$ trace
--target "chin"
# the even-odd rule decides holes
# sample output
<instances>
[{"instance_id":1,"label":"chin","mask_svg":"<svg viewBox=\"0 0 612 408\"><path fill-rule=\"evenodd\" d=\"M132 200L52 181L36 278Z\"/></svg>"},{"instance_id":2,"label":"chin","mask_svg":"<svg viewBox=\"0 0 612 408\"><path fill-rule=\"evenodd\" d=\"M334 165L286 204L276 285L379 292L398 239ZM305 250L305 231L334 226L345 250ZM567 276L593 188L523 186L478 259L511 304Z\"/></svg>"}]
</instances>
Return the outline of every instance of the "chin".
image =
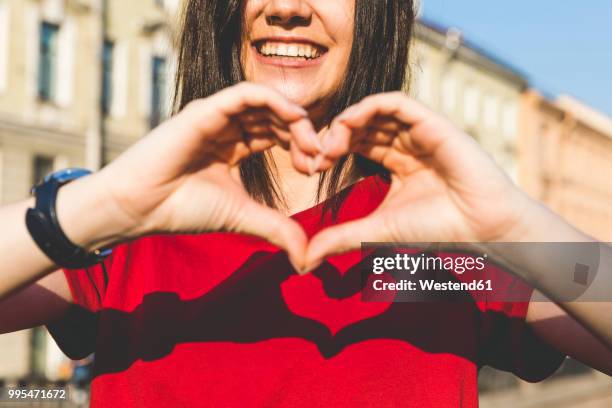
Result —
<instances>
[{"instance_id":1,"label":"chin","mask_svg":"<svg viewBox=\"0 0 612 408\"><path fill-rule=\"evenodd\" d=\"M274 89L292 102L301 106L306 107L311 106L315 101L319 99L313 92L313 86L308 86L309 81L303 81L295 82L287 80L275 80L271 81L256 81Z\"/></svg>"},{"instance_id":2,"label":"chin","mask_svg":"<svg viewBox=\"0 0 612 408\"><path fill-rule=\"evenodd\" d=\"M305 107L310 106L316 99L312 93L310 89L305 89L304 84L294 85L280 83L276 83L272 86L286 98L292 102L298 105Z\"/></svg>"}]
</instances>

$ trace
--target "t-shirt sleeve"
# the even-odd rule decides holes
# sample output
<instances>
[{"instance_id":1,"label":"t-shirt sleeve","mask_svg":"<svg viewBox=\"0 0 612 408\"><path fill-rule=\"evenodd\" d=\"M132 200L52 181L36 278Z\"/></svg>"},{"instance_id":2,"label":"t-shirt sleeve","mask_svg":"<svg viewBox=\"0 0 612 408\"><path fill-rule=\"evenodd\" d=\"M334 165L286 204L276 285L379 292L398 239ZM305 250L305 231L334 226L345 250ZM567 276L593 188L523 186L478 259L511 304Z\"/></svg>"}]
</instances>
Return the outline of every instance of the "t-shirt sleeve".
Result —
<instances>
[{"instance_id":1,"label":"t-shirt sleeve","mask_svg":"<svg viewBox=\"0 0 612 408\"><path fill-rule=\"evenodd\" d=\"M111 255L102 263L83 269L62 269L71 291L73 302L67 314L60 320L47 325L48 330L62 351L69 357L73 359L81 359L94 352L97 335L98 315L102 308L108 282L108 271L110 271Z\"/></svg>"},{"instance_id":2,"label":"t-shirt sleeve","mask_svg":"<svg viewBox=\"0 0 612 408\"><path fill-rule=\"evenodd\" d=\"M482 315L480 331L480 365L487 365L500 370L511 372L526 381L535 382L543 380L553 374L563 362L566 356L544 341L537 336L526 321L526 317L533 288L517 278L507 273L494 277L495 295L491 298L481 303ZM509 302L504 299L514 299Z\"/></svg>"}]
</instances>

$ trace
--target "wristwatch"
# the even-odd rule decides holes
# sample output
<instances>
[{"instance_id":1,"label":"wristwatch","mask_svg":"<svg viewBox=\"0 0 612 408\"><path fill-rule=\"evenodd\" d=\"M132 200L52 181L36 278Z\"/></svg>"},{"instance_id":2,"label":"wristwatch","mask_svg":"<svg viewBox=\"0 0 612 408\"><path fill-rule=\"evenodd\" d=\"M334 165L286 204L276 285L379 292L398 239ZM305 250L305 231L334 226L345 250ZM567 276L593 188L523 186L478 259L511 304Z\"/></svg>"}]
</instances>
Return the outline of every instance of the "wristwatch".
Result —
<instances>
[{"instance_id":1,"label":"wristwatch","mask_svg":"<svg viewBox=\"0 0 612 408\"><path fill-rule=\"evenodd\" d=\"M101 262L111 253L112 249L99 249L91 252L73 243L62 230L57 217L56 208L56 199L59 188L74 180L91 174L90 170L78 168L70 168L55 172L45 177L41 183L33 187L32 193L36 198L35 207L27 209L26 216L26 226L32 238L41 250L58 266L70 269L79 269L88 267Z\"/></svg>"}]
</instances>

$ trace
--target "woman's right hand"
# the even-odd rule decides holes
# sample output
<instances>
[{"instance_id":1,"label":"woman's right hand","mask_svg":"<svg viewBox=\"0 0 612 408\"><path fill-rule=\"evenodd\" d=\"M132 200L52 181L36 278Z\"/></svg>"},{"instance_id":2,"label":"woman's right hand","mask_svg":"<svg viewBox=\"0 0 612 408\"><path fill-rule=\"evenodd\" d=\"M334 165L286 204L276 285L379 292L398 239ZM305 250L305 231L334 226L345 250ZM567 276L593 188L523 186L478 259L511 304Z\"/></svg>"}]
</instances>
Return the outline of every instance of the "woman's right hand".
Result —
<instances>
[{"instance_id":1,"label":"woman's right hand","mask_svg":"<svg viewBox=\"0 0 612 408\"><path fill-rule=\"evenodd\" d=\"M287 100L279 93L266 87L249 83L242 83L225 89L214 95L188 104L181 112L155 129L151 133L98 173L90 177L90 190L97 190L104 195L104 208L113 208L113 216L106 222L106 233L75 240L90 248L111 244L154 233L197 233L209 231L230 231L259 236L286 250L293 264L299 266L308 241L299 224L288 217L251 199L236 176L239 162L255 152L260 152L278 144L290 150L295 169L311 174L320 167L315 157L320 153L320 144L305 110ZM58 210L60 221L70 216L69 211L74 205L67 202L70 188L74 189L72 197L77 197L78 181L61 188L68 191Z\"/></svg>"}]
</instances>

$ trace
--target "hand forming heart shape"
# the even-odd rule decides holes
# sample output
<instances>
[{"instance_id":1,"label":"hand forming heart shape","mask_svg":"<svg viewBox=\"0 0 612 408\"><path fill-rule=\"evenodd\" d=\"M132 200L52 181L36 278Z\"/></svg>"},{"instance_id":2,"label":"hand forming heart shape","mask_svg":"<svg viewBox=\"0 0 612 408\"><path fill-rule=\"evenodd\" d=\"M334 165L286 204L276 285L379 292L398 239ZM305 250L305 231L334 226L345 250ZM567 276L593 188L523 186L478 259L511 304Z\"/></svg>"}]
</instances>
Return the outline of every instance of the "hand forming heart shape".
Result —
<instances>
[{"instance_id":1,"label":"hand forming heart shape","mask_svg":"<svg viewBox=\"0 0 612 408\"><path fill-rule=\"evenodd\" d=\"M257 235L286 250L293 265L301 274L312 270L330 255L359 247L362 241L418 242L485 241L497 239L513 239L522 221L527 200L471 137L459 131L446 120L400 92L374 95L349 108L334 120L322 144L318 139L306 112L274 91L260 85L244 83L224 90L206 99L193 102L97 174L101 193L111 198L116 217L103 236L86 242L84 246L92 247L154 233L194 233L223 230ZM391 189L380 207L366 218L326 229L309 240L297 222L253 200L232 174L241 160L254 153L262 152L276 144L290 150L294 167L301 172L311 174L331 168L337 160L349 153L357 153L386 167L392 174Z\"/></svg>"}]
</instances>

